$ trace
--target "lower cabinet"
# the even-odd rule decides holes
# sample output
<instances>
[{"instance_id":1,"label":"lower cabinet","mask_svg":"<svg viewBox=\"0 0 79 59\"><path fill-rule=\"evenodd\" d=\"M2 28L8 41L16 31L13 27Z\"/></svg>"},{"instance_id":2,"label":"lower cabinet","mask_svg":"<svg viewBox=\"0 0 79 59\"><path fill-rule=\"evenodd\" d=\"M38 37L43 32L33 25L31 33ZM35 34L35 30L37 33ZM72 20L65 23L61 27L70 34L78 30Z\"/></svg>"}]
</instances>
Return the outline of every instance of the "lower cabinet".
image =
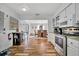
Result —
<instances>
[{"instance_id":1,"label":"lower cabinet","mask_svg":"<svg viewBox=\"0 0 79 59\"><path fill-rule=\"evenodd\" d=\"M67 55L70 56L79 56L79 49L78 44L79 46L79 41L71 39L68 39L67 42Z\"/></svg>"},{"instance_id":2,"label":"lower cabinet","mask_svg":"<svg viewBox=\"0 0 79 59\"><path fill-rule=\"evenodd\" d=\"M67 55L70 56L79 56L79 49L72 46L73 47L68 46L67 49Z\"/></svg>"}]
</instances>

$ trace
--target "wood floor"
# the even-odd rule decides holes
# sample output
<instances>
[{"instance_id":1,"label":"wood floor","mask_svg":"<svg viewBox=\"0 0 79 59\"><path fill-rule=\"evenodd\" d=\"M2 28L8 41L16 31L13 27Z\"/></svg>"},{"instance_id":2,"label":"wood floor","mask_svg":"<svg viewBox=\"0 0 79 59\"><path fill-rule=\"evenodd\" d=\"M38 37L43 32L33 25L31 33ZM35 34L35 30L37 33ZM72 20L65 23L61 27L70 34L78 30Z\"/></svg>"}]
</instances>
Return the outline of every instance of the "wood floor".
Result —
<instances>
[{"instance_id":1,"label":"wood floor","mask_svg":"<svg viewBox=\"0 0 79 59\"><path fill-rule=\"evenodd\" d=\"M14 46L9 49L11 51L10 55L13 56L58 56L58 55L54 47L47 39L48 38L30 38L30 42L29 40L28 44L23 43L19 46Z\"/></svg>"}]
</instances>

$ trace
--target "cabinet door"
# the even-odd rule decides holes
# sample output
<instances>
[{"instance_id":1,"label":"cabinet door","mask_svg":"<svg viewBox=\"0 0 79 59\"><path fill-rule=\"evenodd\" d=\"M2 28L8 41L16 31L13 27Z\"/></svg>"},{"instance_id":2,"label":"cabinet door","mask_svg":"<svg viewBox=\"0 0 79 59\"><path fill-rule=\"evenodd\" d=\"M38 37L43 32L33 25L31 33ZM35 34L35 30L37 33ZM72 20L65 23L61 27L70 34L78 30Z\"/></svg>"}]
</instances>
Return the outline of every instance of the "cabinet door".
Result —
<instances>
[{"instance_id":1,"label":"cabinet door","mask_svg":"<svg viewBox=\"0 0 79 59\"><path fill-rule=\"evenodd\" d=\"M52 32L52 19L48 20L48 26L49 32Z\"/></svg>"},{"instance_id":2,"label":"cabinet door","mask_svg":"<svg viewBox=\"0 0 79 59\"><path fill-rule=\"evenodd\" d=\"M55 19L53 17L52 22L52 26L55 27Z\"/></svg>"},{"instance_id":3,"label":"cabinet door","mask_svg":"<svg viewBox=\"0 0 79 59\"><path fill-rule=\"evenodd\" d=\"M65 10L63 10L60 14L59 16L60 20L64 20L64 19L66 16Z\"/></svg>"},{"instance_id":4,"label":"cabinet door","mask_svg":"<svg viewBox=\"0 0 79 59\"><path fill-rule=\"evenodd\" d=\"M9 31L9 16L5 14L4 17L4 24L5 32L8 33Z\"/></svg>"},{"instance_id":5,"label":"cabinet door","mask_svg":"<svg viewBox=\"0 0 79 59\"><path fill-rule=\"evenodd\" d=\"M4 27L4 13L0 11L0 32L2 32Z\"/></svg>"},{"instance_id":6,"label":"cabinet door","mask_svg":"<svg viewBox=\"0 0 79 59\"><path fill-rule=\"evenodd\" d=\"M75 14L75 4L72 4L66 8L66 14L68 22L68 26L70 26L74 25L76 21Z\"/></svg>"},{"instance_id":7,"label":"cabinet door","mask_svg":"<svg viewBox=\"0 0 79 59\"><path fill-rule=\"evenodd\" d=\"M71 18L75 13L75 4L73 4L69 5L66 9L66 13L67 19Z\"/></svg>"},{"instance_id":8,"label":"cabinet door","mask_svg":"<svg viewBox=\"0 0 79 59\"><path fill-rule=\"evenodd\" d=\"M79 21L79 3L76 3L76 19L78 23Z\"/></svg>"},{"instance_id":9,"label":"cabinet door","mask_svg":"<svg viewBox=\"0 0 79 59\"><path fill-rule=\"evenodd\" d=\"M79 46L78 48L79 42L78 41L71 39L68 38L67 43L67 55L70 56L79 56Z\"/></svg>"},{"instance_id":10,"label":"cabinet door","mask_svg":"<svg viewBox=\"0 0 79 59\"><path fill-rule=\"evenodd\" d=\"M67 49L67 55L70 56L79 56L79 49L72 46L73 47L68 46Z\"/></svg>"}]
</instances>

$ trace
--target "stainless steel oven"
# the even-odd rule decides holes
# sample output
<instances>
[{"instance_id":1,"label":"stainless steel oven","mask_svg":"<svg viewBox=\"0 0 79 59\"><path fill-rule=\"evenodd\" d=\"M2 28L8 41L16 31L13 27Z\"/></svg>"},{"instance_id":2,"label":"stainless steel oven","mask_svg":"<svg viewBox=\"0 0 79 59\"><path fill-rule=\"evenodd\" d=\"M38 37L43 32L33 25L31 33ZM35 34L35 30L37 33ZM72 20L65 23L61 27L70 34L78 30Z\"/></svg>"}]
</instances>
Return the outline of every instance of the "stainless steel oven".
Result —
<instances>
[{"instance_id":1,"label":"stainless steel oven","mask_svg":"<svg viewBox=\"0 0 79 59\"><path fill-rule=\"evenodd\" d=\"M55 36L55 43L59 46L60 46L62 50L63 48L63 38L58 36Z\"/></svg>"},{"instance_id":2,"label":"stainless steel oven","mask_svg":"<svg viewBox=\"0 0 79 59\"><path fill-rule=\"evenodd\" d=\"M58 34L56 34L55 37L55 47L57 51L59 54L64 56L65 55L66 57L67 53L67 47L66 49L67 45L67 41L66 36Z\"/></svg>"}]
</instances>

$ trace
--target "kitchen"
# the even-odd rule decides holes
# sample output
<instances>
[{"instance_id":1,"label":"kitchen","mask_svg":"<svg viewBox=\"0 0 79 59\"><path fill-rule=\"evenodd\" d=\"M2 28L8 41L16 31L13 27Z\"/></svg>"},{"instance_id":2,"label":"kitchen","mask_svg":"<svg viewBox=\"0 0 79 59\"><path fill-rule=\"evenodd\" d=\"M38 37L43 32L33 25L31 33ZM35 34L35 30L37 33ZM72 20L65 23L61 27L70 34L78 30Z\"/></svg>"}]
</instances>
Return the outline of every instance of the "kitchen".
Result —
<instances>
[{"instance_id":1,"label":"kitchen","mask_svg":"<svg viewBox=\"0 0 79 59\"><path fill-rule=\"evenodd\" d=\"M8 4L2 3L4 4L0 4L0 32L0 38L1 36L0 43L0 54L2 55L4 51L7 51L9 47L13 46L14 45L20 45L24 40L26 45L27 45L27 44L29 40L28 40L29 38L42 37L48 38L48 41L52 43L54 45L55 49L57 52L59 56L79 56L79 45L78 47L79 41L79 18L78 20L79 14L79 4L77 3L40 3L32 4L34 3L18 4L19 3L15 4ZM22 10L18 10L19 6L20 5L22 9L23 8ZM27 10L23 7L26 6L28 12L25 11ZM38 31L40 33L35 33ZM31 11L29 10L32 9ZM12 35L13 37L10 36ZM19 42L18 40L19 38ZM45 7L46 6L48 7Z\"/></svg>"},{"instance_id":2,"label":"kitchen","mask_svg":"<svg viewBox=\"0 0 79 59\"><path fill-rule=\"evenodd\" d=\"M73 4L70 4L67 6L56 15L53 19L54 20L50 20L53 21L52 26L53 24L52 28L54 29L54 33L56 34L51 34L55 36L54 40L55 38L54 42L53 40L55 46L58 46L56 47L57 51L61 54L59 55L64 55L62 54L69 56L75 56L79 55L78 47L79 49L78 45L79 43L78 39L79 41L79 26L78 13L78 6L79 4L75 3L71 3ZM53 39L52 37L51 40Z\"/></svg>"}]
</instances>

